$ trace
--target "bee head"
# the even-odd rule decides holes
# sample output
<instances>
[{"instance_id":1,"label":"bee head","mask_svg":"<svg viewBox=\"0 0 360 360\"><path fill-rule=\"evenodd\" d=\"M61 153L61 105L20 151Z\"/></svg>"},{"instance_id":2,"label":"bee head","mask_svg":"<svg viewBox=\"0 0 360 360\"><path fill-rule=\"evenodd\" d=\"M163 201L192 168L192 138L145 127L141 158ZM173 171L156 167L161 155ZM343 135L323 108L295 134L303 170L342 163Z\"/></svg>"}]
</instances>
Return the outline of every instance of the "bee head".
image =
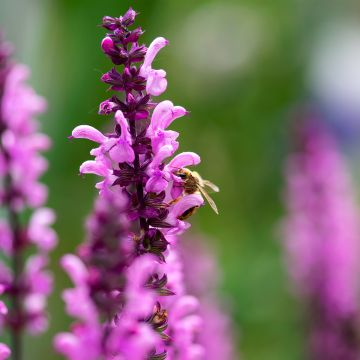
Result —
<instances>
[{"instance_id":1,"label":"bee head","mask_svg":"<svg viewBox=\"0 0 360 360\"><path fill-rule=\"evenodd\" d=\"M185 180L189 177L189 175L190 171L188 169L184 168L181 168L177 170L174 173L174 175L178 176L180 179Z\"/></svg>"}]
</instances>

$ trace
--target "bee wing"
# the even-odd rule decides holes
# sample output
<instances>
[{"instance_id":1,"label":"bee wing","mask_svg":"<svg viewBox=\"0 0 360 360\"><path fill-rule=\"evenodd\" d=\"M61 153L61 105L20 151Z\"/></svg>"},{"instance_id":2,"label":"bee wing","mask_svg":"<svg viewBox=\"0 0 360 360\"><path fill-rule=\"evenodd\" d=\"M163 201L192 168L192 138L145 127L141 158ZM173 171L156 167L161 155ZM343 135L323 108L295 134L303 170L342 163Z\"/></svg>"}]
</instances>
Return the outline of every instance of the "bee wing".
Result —
<instances>
[{"instance_id":1,"label":"bee wing","mask_svg":"<svg viewBox=\"0 0 360 360\"><path fill-rule=\"evenodd\" d=\"M220 191L219 187L214 184L211 182L207 180L202 180L204 186L210 189L214 192L218 192Z\"/></svg>"},{"instance_id":2,"label":"bee wing","mask_svg":"<svg viewBox=\"0 0 360 360\"><path fill-rule=\"evenodd\" d=\"M217 215L219 214L218 209L214 201L213 200L203 188L199 187L198 188L198 189L205 198L211 207Z\"/></svg>"}]
</instances>

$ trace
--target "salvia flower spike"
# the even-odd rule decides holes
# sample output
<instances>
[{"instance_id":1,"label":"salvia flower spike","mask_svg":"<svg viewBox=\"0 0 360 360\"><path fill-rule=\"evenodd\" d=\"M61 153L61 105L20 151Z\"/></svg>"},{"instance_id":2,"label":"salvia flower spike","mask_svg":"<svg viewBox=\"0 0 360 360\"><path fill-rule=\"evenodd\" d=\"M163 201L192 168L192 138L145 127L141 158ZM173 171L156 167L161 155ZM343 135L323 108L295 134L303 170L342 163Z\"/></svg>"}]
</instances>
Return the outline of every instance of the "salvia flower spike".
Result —
<instances>
[{"instance_id":1,"label":"salvia flower spike","mask_svg":"<svg viewBox=\"0 0 360 360\"><path fill-rule=\"evenodd\" d=\"M309 358L324 360L342 359L347 360L357 359L359 352L359 338L357 322L359 318L359 252L360 248L358 208L355 204L350 175L334 139L322 123L313 116L304 121L300 121L295 135L298 148L288 159L286 170L287 183L286 198L288 214L283 224L283 232L289 272L297 293L307 306L309 314L310 330Z\"/></svg>"},{"instance_id":2,"label":"salvia flower spike","mask_svg":"<svg viewBox=\"0 0 360 360\"><path fill-rule=\"evenodd\" d=\"M168 100L156 103L154 97L162 94L167 88L166 71L156 68L154 61L158 52L169 43L165 38L158 37L147 47L138 43L143 32L141 28L132 28L137 14L131 7L122 17L103 17L103 26L108 32L101 43L101 49L113 64L112 68L101 77L101 81L108 85L114 94L99 105L99 115L111 115L113 125L112 132L106 134L89 125L78 125L72 132L71 138L92 140L97 146L89 152L94 158L86 161L80 166L80 174L94 174L101 178L96 185L99 195L87 224L88 239L79 247L77 255L66 255L62 260L62 265L76 286L63 292L68 314L77 319L70 332L58 334L54 341L55 348L69 360L128 359L137 360L184 359L203 359L205 353L201 345L197 343L197 335L201 331L202 321L198 313L199 301L194 297L187 294L183 285L182 267L177 251L176 236L184 232L191 225L185 220L205 203L199 191L185 191L185 180L177 175L177 170L199 164L201 158L193 152L184 152L173 157L179 146L177 132L169 129L173 121L188 114L186 110Z\"/></svg>"},{"instance_id":3,"label":"salvia flower spike","mask_svg":"<svg viewBox=\"0 0 360 360\"><path fill-rule=\"evenodd\" d=\"M0 332L9 331L11 335L11 345L0 344L0 359L6 359L10 354L10 348L14 360L22 360L22 335L24 331L34 334L42 332L47 328L46 301L52 287L52 278L46 269L48 261L48 253L56 246L57 238L55 233L51 226L55 219L54 211L43 206L47 197L47 188L37 180L46 169L47 165L46 160L38 153L49 148L50 142L45 135L38 132L38 124L34 117L43 112L46 106L44 99L38 96L26 82L30 71L23 65L13 63L9 60L10 46L4 42L0 41L0 175L1 179L0 198L0 203L7 216L0 220L0 250L5 256L5 260L0 262L0 297L8 298L10 305L8 309L0 299ZM32 211L29 222L25 223L22 215L27 208ZM25 259L25 254L32 246L36 251L30 256Z\"/></svg>"}]
</instances>

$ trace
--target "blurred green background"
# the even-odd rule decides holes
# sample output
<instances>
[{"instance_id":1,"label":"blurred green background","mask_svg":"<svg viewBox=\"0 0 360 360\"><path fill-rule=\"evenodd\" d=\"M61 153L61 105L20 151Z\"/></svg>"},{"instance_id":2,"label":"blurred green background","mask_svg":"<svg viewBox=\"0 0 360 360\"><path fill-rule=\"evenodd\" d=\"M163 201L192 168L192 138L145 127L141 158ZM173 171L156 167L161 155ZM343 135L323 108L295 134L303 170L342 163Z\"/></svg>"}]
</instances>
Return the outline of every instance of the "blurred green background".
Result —
<instances>
[{"instance_id":1,"label":"blurred green background","mask_svg":"<svg viewBox=\"0 0 360 360\"><path fill-rule=\"evenodd\" d=\"M215 250L223 272L221 294L225 297L235 325L237 345L242 358L250 360L294 360L303 358L302 347L303 335L299 308L287 290L287 282L276 225L281 216L282 163L286 154L286 122L291 108L309 96L305 80L309 50L313 44L314 34L329 20L358 12L360 7L355 1L299 0L144 0L140 1L116 0L103 1L89 0L0 0L0 26L16 47L15 57L32 68L31 82L37 91L48 99L49 111L42 117L43 129L53 138L54 146L47 155L51 165L44 179L50 188L49 206L54 207L58 215L56 227L61 242L52 257L52 267L56 275L56 291L50 301L51 327L47 335L26 341L26 359L58 359L51 349L51 339L54 333L68 328L69 320L65 315L59 291L70 283L57 264L60 256L75 249L84 236L82 225L96 194L93 177L78 177L78 165L87 158L91 144L84 141L71 142L67 138L74 126L87 123L97 127L105 126L104 119L97 114L98 104L107 97L106 86L99 81L100 75L110 68L110 62L102 53L99 45L105 31L98 26L103 15L119 16L131 5L139 12L138 22L146 31L143 39L148 44L156 35L170 39L170 46L162 51L156 62L157 68L166 68L169 87L160 99L169 99L191 111L191 116L177 121L172 127L181 133L181 151L197 151L203 159L198 172L220 186L221 191L215 198L221 214L217 217L208 206L193 217L193 231L205 235Z\"/></svg>"}]
</instances>

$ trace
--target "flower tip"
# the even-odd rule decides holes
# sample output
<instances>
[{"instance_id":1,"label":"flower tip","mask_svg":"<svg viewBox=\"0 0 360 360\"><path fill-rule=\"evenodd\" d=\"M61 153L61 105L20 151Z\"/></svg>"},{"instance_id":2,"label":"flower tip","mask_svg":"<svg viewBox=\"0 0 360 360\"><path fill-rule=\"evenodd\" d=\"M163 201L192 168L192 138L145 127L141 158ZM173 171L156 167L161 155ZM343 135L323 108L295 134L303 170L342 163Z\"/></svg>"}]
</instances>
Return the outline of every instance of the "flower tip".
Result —
<instances>
[{"instance_id":1,"label":"flower tip","mask_svg":"<svg viewBox=\"0 0 360 360\"><path fill-rule=\"evenodd\" d=\"M101 47L104 52L107 53L113 49L113 40L108 36L107 36L102 40L101 45Z\"/></svg>"},{"instance_id":2,"label":"flower tip","mask_svg":"<svg viewBox=\"0 0 360 360\"><path fill-rule=\"evenodd\" d=\"M100 81L107 82L111 80L111 79L108 73L106 73L102 75L100 79L102 80Z\"/></svg>"},{"instance_id":3,"label":"flower tip","mask_svg":"<svg viewBox=\"0 0 360 360\"><path fill-rule=\"evenodd\" d=\"M74 136L72 135L68 136L67 138L70 140L74 139Z\"/></svg>"}]
</instances>

